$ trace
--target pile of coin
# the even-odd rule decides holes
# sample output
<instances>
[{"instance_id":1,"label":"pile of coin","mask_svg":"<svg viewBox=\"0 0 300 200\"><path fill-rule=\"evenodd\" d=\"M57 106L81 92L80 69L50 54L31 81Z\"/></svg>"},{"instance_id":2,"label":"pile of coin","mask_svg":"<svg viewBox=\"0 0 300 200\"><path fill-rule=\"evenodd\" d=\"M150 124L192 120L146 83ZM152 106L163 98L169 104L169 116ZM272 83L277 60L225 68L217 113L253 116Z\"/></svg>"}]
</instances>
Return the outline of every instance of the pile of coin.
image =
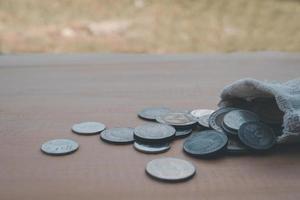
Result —
<instances>
[{"instance_id":1,"label":"pile of coin","mask_svg":"<svg viewBox=\"0 0 300 200\"><path fill-rule=\"evenodd\" d=\"M244 153L254 151L264 151L272 148L276 143L276 137L282 133L281 127L283 114L278 108L274 99L261 98L263 99L256 99L250 102L239 99L234 99L220 104L220 108L216 110L206 109L198 109L190 111L182 111L174 110L164 107L145 108L138 113L138 117L148 122L134 128L125 127L111 128L107 129L105 125L99 122L84 122L73 125L71 129L75 134L88 135L100 134L100 139L111 144L133 144L134 149L142 153L153 154L161 153L167 151L171 148L170 144L174 139L188 137L183 144L183 151L189 155L200 158L211 157L226 153ZM195 167L187 161L175 158L161 158L150 161L146 167L147 174L154 178L166 181L176 181L185 180L193 176L196 172ZM67 139L57 139L48 141L41 146L41 150L48 155L64 155L75 152L80 146L74 141Z\"/></svg>"}]
</instances>

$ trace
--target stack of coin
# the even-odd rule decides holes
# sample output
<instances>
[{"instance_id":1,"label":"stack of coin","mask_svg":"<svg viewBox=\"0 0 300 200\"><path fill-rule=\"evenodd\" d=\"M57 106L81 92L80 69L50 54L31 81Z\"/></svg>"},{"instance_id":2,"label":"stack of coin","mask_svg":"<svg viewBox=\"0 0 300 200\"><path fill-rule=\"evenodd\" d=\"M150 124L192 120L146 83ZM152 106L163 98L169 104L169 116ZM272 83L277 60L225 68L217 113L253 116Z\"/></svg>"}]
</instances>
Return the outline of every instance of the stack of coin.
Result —
<instances>
[{"instance_id":1,"label":"stack of coin","mask_svg":"<svg viewBox=\"0 0 300 200\"><path fill-rule=\"evenodd\" d=\"M224 106L212 113L209 119L209 124L211 128L224 134L228 137L228 143L226 148L227 152L232 153L243 153L248 152L251 150L266 150L272 148L276 143L276 136L282 134L280 128L281 124L280 119L282 120L282 113L278 111L273 112L279 114L275 117L271 117L271 111L264 112L264 107L260 105L255 101L247 103L243 102L243 105L248 105L242 107L245 109L241 109L242 106L239 105L235 107L233 104L227 104L231 106L231 107ZM262 120L262 112L266 119L268 115L268 119L274 119L268 121L268 123L264 120ZM269 99L265 99L261 102L270 102ZM272 109L280 110L273 105ZM272 122L274 126L269 126L270 122ZM265 110L270 110L267 105ZM278 132L275 134L274 129ZM259 109L257 109L258 105L260 106Z\"/></svg>"},{"instance_id":2,"label":"stack of coin","mask_svg":"<svg viewBox=\"0 0 300 200\"><path fill-rule=\"evenodd\" d=\"M153 123L147 123L149 124L144 124L139 126L134 129L134 140L135 138L134 148L139 151L145 153L159 153L167 151L170 148L169 143L174 139L176 130L171 126L165 124Z\"/></svg>"},{"instance_id":3,"label":"stack of coin","mask_svg":"<svg viewBox=\"0 0 300 200\"><path fill-rule=\"evenodd\" d=\"M170 112L168 113L163 115L157 116L156 121L160 123L165 124L172 126L176 129L176 137L184 137L190 134L195 126L197 122L189 113L183 112Z\"/></svg>"}]
</instances>

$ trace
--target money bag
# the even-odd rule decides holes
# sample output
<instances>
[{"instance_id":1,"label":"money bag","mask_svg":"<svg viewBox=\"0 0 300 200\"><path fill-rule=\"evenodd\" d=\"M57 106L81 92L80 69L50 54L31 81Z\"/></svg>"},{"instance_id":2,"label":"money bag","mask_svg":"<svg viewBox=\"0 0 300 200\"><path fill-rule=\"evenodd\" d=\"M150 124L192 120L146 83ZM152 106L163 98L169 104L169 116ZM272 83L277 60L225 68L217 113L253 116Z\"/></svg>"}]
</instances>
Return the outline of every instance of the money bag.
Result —
<instances>
[{"instance_id":1,"label":"money bag","mask_svg":"<svg viewBox=\"0 0 300 200\"><path fill-rule=\"evenodd\" d=\"M285 82L269 81L262 81L250 78L244 78L224 87L220 95L221 99L218 106L225 105L232 105L240 103L242 101L247 102L255 108L259 108L257 110L266 121L270 123L279 124L279 128L282 127L282 134L278 136L277 141L278 143L293 142L300 142L300 79L296 79Z\"/></svg>"}]
</instances>

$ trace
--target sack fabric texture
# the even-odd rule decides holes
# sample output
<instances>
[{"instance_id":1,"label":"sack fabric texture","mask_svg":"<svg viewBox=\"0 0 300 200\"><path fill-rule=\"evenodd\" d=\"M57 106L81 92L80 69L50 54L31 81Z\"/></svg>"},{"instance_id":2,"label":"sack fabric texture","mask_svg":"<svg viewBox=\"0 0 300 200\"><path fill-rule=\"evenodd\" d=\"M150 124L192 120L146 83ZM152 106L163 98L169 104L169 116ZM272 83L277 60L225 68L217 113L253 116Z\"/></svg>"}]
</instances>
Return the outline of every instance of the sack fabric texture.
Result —
<instances>
[{"instance_id":1,"label":"sack fabric texture","mask_svg":"<svg viewBox=\"0 0 300 200\"><path fill-rule=\"evenodd\" d=\"M284 112L283 123L283 134L278 137L278 143L293 142L300 142L300 79L296 79L283 83L276 82L272 81L261 81L250 78L246 78L237 81L227 86L222 90L221 95L221 101L230 101L230 99L239 98L249 101L258 98L275 98L277 105L280 110Z\"/></svg>"}]
</instances>

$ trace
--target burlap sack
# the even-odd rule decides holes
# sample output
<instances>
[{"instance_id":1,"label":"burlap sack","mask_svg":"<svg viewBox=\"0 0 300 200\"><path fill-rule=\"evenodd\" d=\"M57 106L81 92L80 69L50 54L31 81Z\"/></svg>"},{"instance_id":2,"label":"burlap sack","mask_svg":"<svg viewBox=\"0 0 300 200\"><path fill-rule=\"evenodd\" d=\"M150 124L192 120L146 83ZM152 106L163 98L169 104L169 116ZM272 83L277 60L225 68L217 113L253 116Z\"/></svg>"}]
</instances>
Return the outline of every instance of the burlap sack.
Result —
<instances>
[{"instance_id":1,"label":"burlap sack","mask_svg":"<svg viewBox=\"0 0 300 200\"><path fill-rule=\"evenodd\" d=\"M278 143L289 142L300 142L300 79L291 80L287 82L283 83L266 81L261 81L249 78L245 78L237 81L225 87L221 93L221 101L229 101L234 98L241 98L250 101L257 98L263 98L274 97L279 109L284 112L283 123L283 134L278 137Z\"/></svg>"}]
</instances>

